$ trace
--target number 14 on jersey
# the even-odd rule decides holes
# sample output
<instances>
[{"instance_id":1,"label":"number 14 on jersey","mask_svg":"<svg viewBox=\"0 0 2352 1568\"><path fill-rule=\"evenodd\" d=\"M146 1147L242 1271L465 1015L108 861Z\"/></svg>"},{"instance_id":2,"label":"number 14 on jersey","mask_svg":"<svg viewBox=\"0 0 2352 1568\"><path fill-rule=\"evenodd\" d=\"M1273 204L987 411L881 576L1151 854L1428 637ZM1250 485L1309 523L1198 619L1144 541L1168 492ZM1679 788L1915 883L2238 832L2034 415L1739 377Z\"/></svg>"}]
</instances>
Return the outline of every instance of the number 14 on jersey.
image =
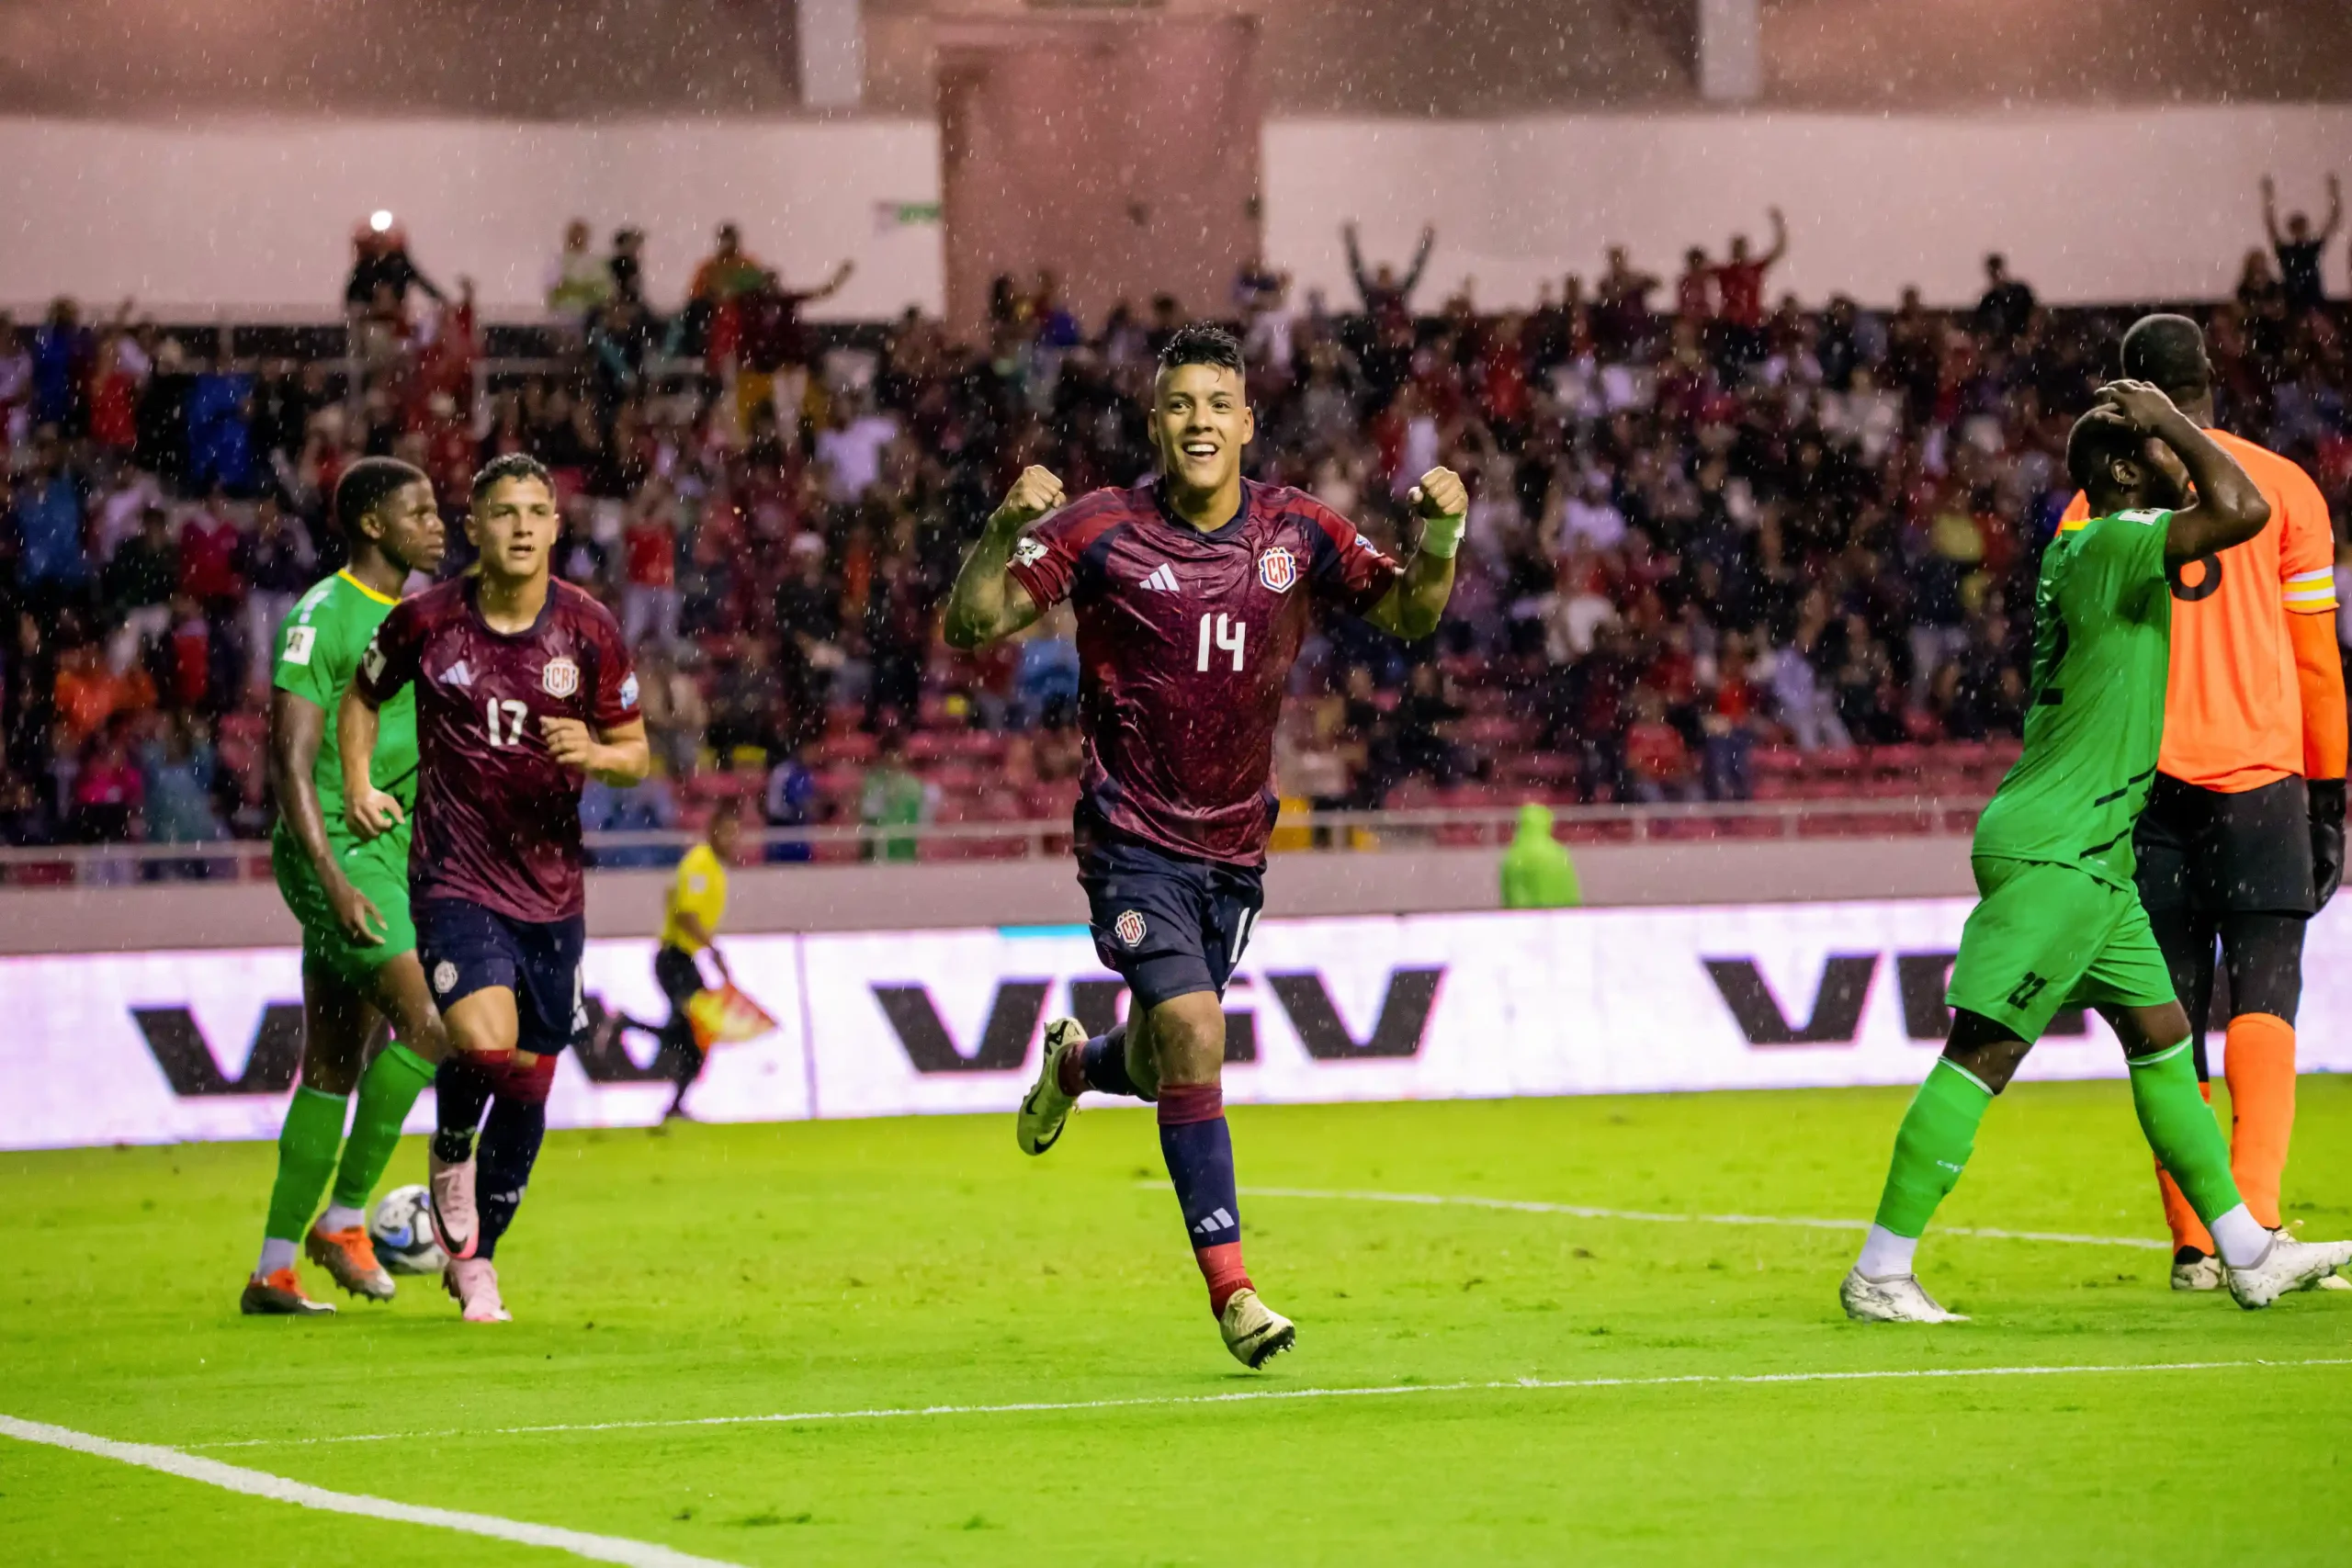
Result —
<instances>
[{"instance_id":1,"label":"number 14 on jersey","mask_svg":"<svg viewBox=\"0 0 2352 1568\"><path fill-rule=\"evenodd\" d=\"M1244 669L1247 623L1230 618L1227 613L1203 612L1199 625L1197 671L1205 672L1212 669L1213 654L1230 652L1232 671L1238 672Z\"/></svg>"}]
</instances>

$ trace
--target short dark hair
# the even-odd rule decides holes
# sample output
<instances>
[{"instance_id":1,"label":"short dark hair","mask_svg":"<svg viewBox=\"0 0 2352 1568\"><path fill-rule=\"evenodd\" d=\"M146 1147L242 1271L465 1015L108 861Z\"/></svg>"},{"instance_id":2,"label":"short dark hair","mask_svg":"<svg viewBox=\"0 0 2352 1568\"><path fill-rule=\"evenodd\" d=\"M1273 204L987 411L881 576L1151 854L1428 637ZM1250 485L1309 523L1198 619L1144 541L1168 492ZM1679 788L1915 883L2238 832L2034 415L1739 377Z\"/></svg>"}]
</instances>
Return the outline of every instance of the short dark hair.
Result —
<instances>
[{"instance_id":1,"label":"short dark hair","mask_svg":"<svg viewBox=\"0 0 2352 1568\"><path fill-rule=\"evenodd\" d=\"M2070 431L2066 449L2066 463L2069 479L2093 500L2111 487L2110 466L2118 460L2143 461L2146 435L2111 405L2101 403L2080 417Z\"/></svg>"},{"instance_id":2,"label":"short dark hair","mask_svg":"<svg viewBox=\"0 0 2352 1568\"><path fill-rule=\"evenodd\" d=\"M410 463L388 457L362 457L342 474L334 489L332 508L333 520L348 540L362 538L360 521L398 492L413 484L430 483L426 474Z\"/></svg>"},{"instance_id":3,"label":"short dark hair","mask_svg":"<svg viewBox=\"0 0 2352 1568\"><path fill-rule=\"evenodd\" d=\"M1187 365L1205 365L1243 373L1244 362L1241 344L1231 333L1211 323L1187 323L1175 331L1159 353L1157 365L1162 372Z\"/></svg>"},{"instance_id":4,"label":"short dark hair","mask_svg":"<svg viewBox=\"0 0 2352 1568\"><path fill-rule=\"evenodd\" d=\"M535 479L547 488L551 498L555 495L556 490L550 471L536 458L526 453L507 453L492 459L477 471L471 482L469 497L471 502L478 505L490 490L502 481L511 479Z\"/></svg>"},{"instance_id":5,"label":"short dark hair","mask_svg":"<svg viewBox=\"0 0 2352 1568\"><path fill-rule=\"evenodd\" d=\"M2203 396L2211 388L2211 369L2201 329L2190 317L2159 312L2140 318L2123 336L2120 350L2120 367L2123 377L2151 382L2177 401Z\"/></svg>"}]
</instances>

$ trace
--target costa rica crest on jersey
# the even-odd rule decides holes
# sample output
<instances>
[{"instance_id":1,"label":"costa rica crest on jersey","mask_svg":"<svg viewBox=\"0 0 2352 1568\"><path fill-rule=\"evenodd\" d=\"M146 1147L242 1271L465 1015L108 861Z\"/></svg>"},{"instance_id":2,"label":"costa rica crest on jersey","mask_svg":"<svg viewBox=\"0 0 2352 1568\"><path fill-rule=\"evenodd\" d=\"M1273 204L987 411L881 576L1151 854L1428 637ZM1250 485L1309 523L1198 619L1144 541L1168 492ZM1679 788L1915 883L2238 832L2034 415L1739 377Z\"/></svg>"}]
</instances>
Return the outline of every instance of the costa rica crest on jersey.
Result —
<instances>
[{"instance_id":1,"label":"costa rica crest on jersey","mask_svg":"<svg viewBox=\"0 0 2352 1568\"><path fill-rule=\"evenodd\" d=\"M1145 918L1136 910L1129 909L1117 916L1114 923L1114 932L1128 949L1138 947L1146 933Z\"/></svg>"},{"instance_id":2,"label":"costa rica crest on jersey","mask_svg":"<svg viewBox=\"0 0 2352 1568\"><path fill-rule=\"evenodd\" d=\"M578 665L568 657L558 657L548 661L543 668L542 680L543 688L547 694L558 698L569 698L578 690L580 675Z\"/></svg>"},{"instance_id":3,"label":"costa rica crest on jersey","mask_svg":"<svg viewBox=\"0 0 2352 1568\"><path fill-rule=\"evenodd\" d=\"M1277 546L1262 551L1258 558L1258 574L1262 586L1273 592L1286 592L1295 583L1297 577L1297 559L1287 547Z\"/></svg>"}]
</instances>

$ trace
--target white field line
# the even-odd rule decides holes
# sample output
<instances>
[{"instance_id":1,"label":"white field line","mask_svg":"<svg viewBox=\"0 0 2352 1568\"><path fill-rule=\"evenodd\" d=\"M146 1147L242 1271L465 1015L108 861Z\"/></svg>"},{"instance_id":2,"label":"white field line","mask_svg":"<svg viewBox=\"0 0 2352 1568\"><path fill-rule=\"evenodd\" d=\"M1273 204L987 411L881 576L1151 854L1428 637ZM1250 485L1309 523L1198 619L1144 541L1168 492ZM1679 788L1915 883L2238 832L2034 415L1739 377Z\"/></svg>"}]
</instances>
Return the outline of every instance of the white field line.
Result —
<instances>
[{"instance_id":1,"label":"white field line","mask_svg":"<svg viewBox=\"0 0 2352 1568\"><path fill-rule=\"evenodd\" d=\"M1464 1206L1503 1211L1637 1222L1806 1228L1855 1232L1867 1229L1870 1221L1808 1217L1654 1213L1538 1201L1456 1195L1253 1187L1243 1190L1246 1196L1321 1201L1372 1202L1432 1206ZM1933 1234L2071 1245L2115 1247L2170 1251L2170 1242L2155 1239L1974 1227L1939 1226ZM1164 1183L1137 1183L1157 1188Z\"/></svg>"},{"instance_id":2,"label":"white field line","mask_svg":"<svg viewBox=\"0 0 2352 1568\"><path fill-rule=\"evenodd\" d=\"M1405 1396L1459 1393L1632 1389L1703 1385L1732 1386L2106 1374L2352 1366L2352 1357L2276 1360L2259 1359L2154 1363L1939 1368L1553 1380L1532 1378L1329 1388L1266 1388L1212 1394L1152 1396L1104 1400L899 1407L431 1430L288 1438L264 1438L187 1445L194 1449L295 1447L450 1438L526 1436L702 1427L1219 1405L1248 1403Z\"/></svg>"},{"instance_id":3,"label":"white field line","mask_svg":"<svg viewBox=\"0 0 2352 1568\"><path fill-rule=\"evenodd\" d=\"M0 1435L115 1461L254 1496L310 1508L447 1529L571 1553L581 1558L639 1568L733 1568L719 1560L692 1555L658 1545L499 1517L331 1491L162 1446L120 1442L63 1427L0 1415Z\"/></svg>"}]
</instances>

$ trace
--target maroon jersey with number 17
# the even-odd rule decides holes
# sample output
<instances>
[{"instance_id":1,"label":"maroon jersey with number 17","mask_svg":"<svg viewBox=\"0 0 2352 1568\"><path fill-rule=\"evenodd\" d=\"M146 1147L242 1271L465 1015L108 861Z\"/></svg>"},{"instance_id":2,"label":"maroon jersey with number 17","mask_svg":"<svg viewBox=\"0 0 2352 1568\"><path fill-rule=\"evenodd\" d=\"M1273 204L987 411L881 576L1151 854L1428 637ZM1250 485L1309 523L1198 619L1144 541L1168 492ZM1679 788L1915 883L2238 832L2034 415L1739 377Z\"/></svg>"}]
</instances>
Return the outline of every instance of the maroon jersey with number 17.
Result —
<instances>
[{"instance_id":1,"label":"maroon jersey with number 17","mask_svg":"<svg viewBox=\"0 0 2352 1568\"><path fill-rule=\"evenodd\" d=\"M1008 570L1039 606L1069 599L1077 615L1081 671L1080 714L1087 759L1081 814L1177 854L1246 867L1261 866L1278 804L1272 788L1272 744L1289 673L1320 603L1362 615L1386 594L1402 570L1337 513L1299 490L1244 481L1241 511L1222 528L1204 533L1166 511L1158 487L1095 491L1040 523L1017 546Z\"/></svg>"},{"instance_id":2,"label":"maroon jersey with number 17","mask_svg":"<svg viewBox=\"0 0 2352 1568\"><path fill-rule=\"evenodd\" d=\"M552 716L583 720L595 733L639 718L638 684L619 627L609 612L587 592L557 580L535 625L511 636L490 628L476 607L476 581L459 578L402 601L379 626L353 683L362 700L377 706L412 681L416 684L420 774L411 853L412 898L458 897L527 922L549 922L582 914L585 907L580 803L585 774L558 763L548 752L542 720Z\"/></svg>"}]
</instances>

